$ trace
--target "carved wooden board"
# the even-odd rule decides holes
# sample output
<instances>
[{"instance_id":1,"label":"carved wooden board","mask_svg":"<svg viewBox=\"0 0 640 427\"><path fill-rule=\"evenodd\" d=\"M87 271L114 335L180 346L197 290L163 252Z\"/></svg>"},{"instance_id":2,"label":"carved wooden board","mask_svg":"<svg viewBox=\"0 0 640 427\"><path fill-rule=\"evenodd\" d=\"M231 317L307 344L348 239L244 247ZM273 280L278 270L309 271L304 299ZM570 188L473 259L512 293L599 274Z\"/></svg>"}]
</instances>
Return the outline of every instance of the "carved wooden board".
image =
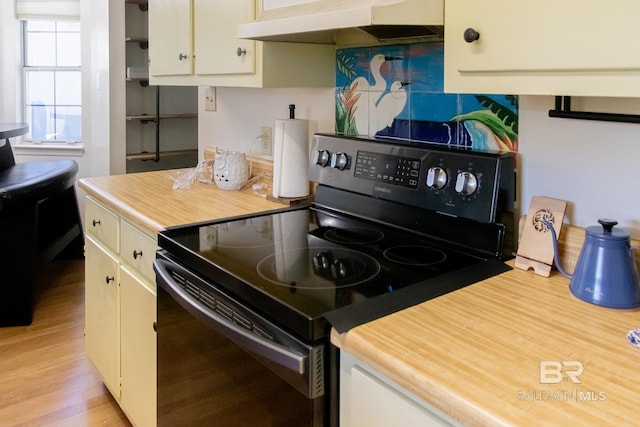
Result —
<instances>
[{"instance_id":1,"label":"carved wooden board","mask_svg":"<svg viewBox=\"0 0 640 427\"><path fill-rule=\"evenodd\" d=\"M515 263L515 267L525 270L532 268L536 273L545 277L549 277L553 260L553 246L551 233L548 228L542 221L544 220L553 224L556 233L559 237L563 221L566 208L566 202L562 200L541 196L533 196L530 205L520 240Z\"/></svg>"}]
</instances>

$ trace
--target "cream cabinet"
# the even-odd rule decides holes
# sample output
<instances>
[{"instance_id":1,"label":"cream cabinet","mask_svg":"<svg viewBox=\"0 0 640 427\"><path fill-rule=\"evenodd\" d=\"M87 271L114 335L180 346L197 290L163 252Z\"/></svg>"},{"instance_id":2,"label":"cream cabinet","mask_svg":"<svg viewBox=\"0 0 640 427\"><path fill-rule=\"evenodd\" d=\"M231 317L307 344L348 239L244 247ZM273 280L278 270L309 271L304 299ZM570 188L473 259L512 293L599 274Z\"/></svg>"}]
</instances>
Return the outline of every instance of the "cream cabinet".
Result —
<instances>
[{"instance_id":1,"label":"cream cabinet","mask_svg":"<svg viewBox=\"0 0 640 427\"><path fill-rule=\"evenodd\" d=\"M149 62L150 84L157 85L227 86L234 87L335 87L335 48L329 45L261 42L236 38L238 24L253 20L256 15L256 6L262 2L254 0L149 0Z\"/></svg>"},{"instance_id":2,"label":"cream cabinet","mask_svg":"<svg viewBox=\"0 0 640 427\"><path fill-rule=\"evenodd\" d=\"M156 422L156 338L152 320L156 318L156 294L145 282L140 280L135 273L123 265L120 278L121 324L126 326L121 329L121 400L123 408L136 426L154 426Z\"/></svg>"},{"instance_id":3,"label":"cream cabinet","mask_svg":"<svg viewBox=\"0 0 640 427\"><path fill-rule=\"evenodd\" d=\"M120 376L119 335L120 328L119 317L119 264L118 259L96 241L91 235L87 235L85 246L86 269L85 276L85 330L86 352L100 374L105 384L117 400L120 396Z\"/></svg>"},{"instance_id":4,"label":"cream cabinet","mask_svg":"<svg viewBox=\"0 0 640 427\"><path fill-rule=\"evenodd\" d=\"M85 251L85 339L87 355L100 374L104 382L134 426L148 427L156 425L156 337L154 328L156 319L156 292L155 277L152 266L156 249L156 239L88 196L85 205L86 246Z\"/></svg>"},{"instance_id":5,"label":"cream cabinet","mask_svg":"<svg viewBox=\"0 0 640 427\"><path fill-rule=\"evenodd\" d=\"M191 75L193 71L193 49L191 29L192 0L150 0L148 7L149 56L149 77L160 76Z\"/></svg>"},{"instance_id":6,"label":"cream cabinet","mask_svg":"<svg viewBox=\"0 0 640 427\"><path fill-rule=\"evenodd\" d=\"M640 39L636 37L637 19L640 15L640 2L633 0L621 0L605 3L593 0L534 1L516 0L445 0L445 91L460 93L494 93L640 97Z\"/></svg>"},{"instance_id":7,"label":"cream cabinet","mask_svg":"<svg viewBox=\"0 0 640 427\"><path fill-rule=\"evenodd\" d=\"M460 426L462 425L434 407L421 400L346 352L340 352L340 426L345 427L386 427L395 425L406 427L427 427Z\"/></svg>"}]
</instances>

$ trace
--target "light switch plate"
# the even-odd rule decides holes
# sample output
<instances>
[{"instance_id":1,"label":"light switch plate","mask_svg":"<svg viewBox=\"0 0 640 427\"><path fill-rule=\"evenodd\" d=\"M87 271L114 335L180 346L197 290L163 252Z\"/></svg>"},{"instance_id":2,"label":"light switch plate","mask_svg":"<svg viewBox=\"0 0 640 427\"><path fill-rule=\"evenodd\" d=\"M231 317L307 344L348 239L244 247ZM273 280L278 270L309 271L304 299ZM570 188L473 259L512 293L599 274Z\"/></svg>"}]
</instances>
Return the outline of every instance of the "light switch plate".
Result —
<instances>
[{"instance_id":1,"label":"light switch plate","mask_svg":"<svg viewBox=\"0 0 640 427\"><path fill-rule=\"evenodd\" d=\"M204 107L205 111L209 111L214 112L216 111L216 88L214 87L206 87L205 89L204 102Z\"/></svg>"}]
</instances>

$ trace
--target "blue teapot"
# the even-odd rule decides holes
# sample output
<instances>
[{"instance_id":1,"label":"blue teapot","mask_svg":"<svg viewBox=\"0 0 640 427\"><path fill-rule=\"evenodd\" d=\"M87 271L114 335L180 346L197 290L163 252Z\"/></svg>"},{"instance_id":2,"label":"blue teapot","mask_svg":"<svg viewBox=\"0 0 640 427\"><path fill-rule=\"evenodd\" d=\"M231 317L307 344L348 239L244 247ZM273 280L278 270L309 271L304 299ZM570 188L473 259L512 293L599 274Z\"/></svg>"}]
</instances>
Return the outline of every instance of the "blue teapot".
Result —
<instances>
[{"instance_id":1,"label":"blue teapot","mask_svg":"<svg viewBox=\"0 0 640 427\"><path fill-rule=\"evenodd\" d=\"M630 235L625 231L619 228L614 229L617 221L609 219L598 219L600 226L592 226L587 228L585 232L585 241L578 258L575 270L573 275L568 274L559 262L558 255L557 236L552 224L547 221L542 221L552 233L554 249L554 260L559 272L571 280L569 287L572 294L582 300L600 306L617 309L627 309L636 307L640 305L640 284L633 251L630 245Z\"/></svg>"}]
</instances>

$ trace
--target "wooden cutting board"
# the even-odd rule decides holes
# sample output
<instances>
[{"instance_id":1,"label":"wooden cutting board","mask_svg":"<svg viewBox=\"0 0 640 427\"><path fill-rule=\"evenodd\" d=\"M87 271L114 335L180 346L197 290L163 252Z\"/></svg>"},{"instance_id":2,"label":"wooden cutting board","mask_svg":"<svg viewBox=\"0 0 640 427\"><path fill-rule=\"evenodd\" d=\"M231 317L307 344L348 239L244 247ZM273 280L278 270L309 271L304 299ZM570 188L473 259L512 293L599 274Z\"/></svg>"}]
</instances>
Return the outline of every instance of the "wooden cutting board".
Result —
<instances>
[{"instance_id":1,"label":"wooden cutting board","mask_svg":"<svg viewBox=\"0 0 640 427\"><path fill-rule=\"evenodd\" d=\"M524 270L533 269L535 273L545 277L549 277L554 256L552 233L543 221L553 224L556 235L560 236L567 203L563 200L540 196L533 196L521 234L515 263L516 267Z\"/></svg>"}]
</instances>

